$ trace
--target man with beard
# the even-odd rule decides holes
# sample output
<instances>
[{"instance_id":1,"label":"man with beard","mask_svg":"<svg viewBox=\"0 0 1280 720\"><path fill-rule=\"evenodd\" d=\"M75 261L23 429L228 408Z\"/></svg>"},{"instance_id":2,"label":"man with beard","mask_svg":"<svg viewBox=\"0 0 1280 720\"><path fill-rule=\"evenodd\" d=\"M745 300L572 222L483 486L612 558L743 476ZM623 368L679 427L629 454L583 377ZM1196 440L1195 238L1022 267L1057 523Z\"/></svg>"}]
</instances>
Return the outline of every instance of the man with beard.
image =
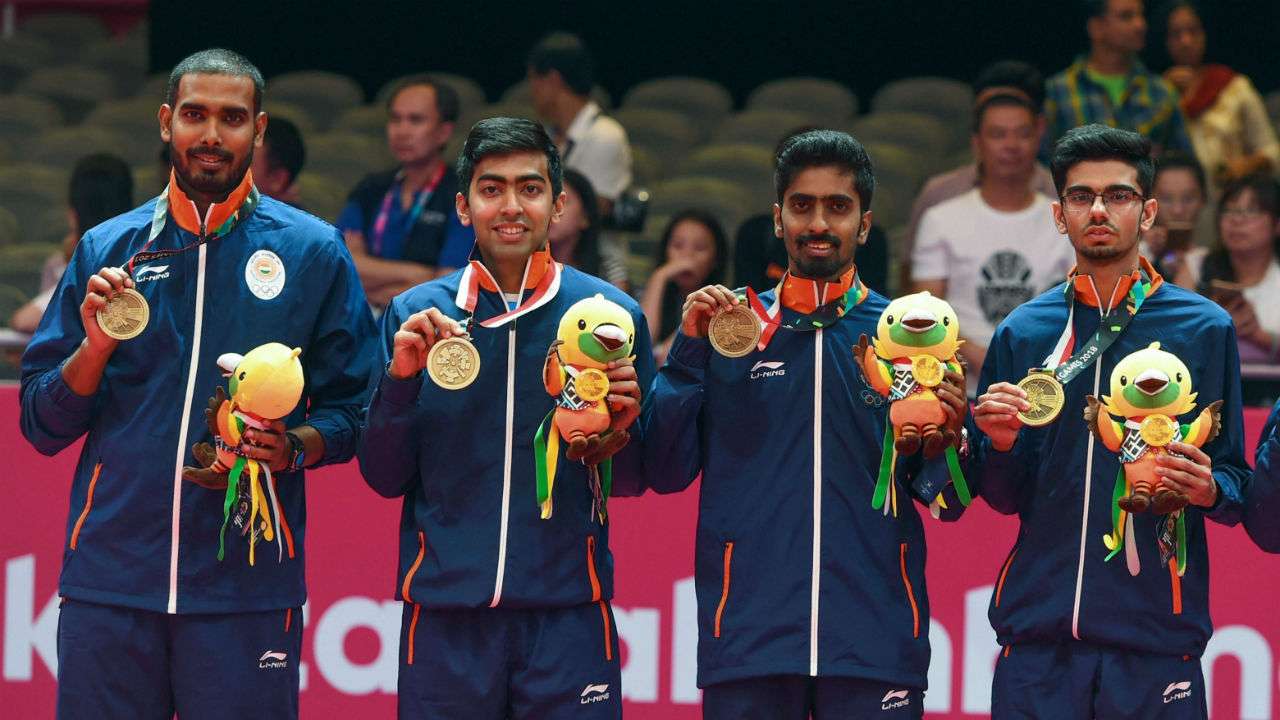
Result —
<instances>
[{"instance_id":1,"label":"man with beard","mask_svg":"<svg viewBox=\"0 0 1280 720\"><path fill-rule=\"evenodd\" d=\"M489 118L472 127L458 159L456 213L476 233L478 256L462 269L396 296L382 316L381 358L358 454L365 481L384 497L403 497L396 595L404 601L398 686L400 718L546 719L621 718L620 656L612 613L613 565L608 543L608 472L599 465L610 458L613 495L635 495L643 491L639 439L627 444L640 410L640 389L653 378L650 340L637 302L608 283L551 259L548 230L560 218L565 200L559 154L543 126L525 119ZM576 392L587 369L566 383L558 401L543 388L544 371L560 353L621 350L631 340L636 366L626 357L609 363L594 400ZM610 428L569 442L558 467L545 460L544 420L554 407L587 409L595 403L608 403ZM562 318L579 300L605 297L630 315L635 332L629 338L619 323L578 319L568 348L558 342ZM446 369L433 362L435 348L445 348L458 362Z\"/></svg>"},{"instance_id":2,"label":"man with beard","mask_svg":"<svg viewBox=\"0 0 1280 720\"><path fill-rule=\"evenodd\" d=\"M58 632L58 714L59 718L297 717L304 575L305 502L303 468L346 461L352 454L374 354L374 328L350 257L334 227L257 192L249 168L268 121L261 111L263 80L258 70L237 53L215 48L190 55L173 69L158 117L161 140L171 146L172 174L161 197L86 231L22 360L21 431L37 450L50 456L85 437L72 483L67 545L59 586L62 603ZM211 441L205 410L207 394L227 386L225 353L244 353L271 341L299 349L306 385L299 405L280 421L267 421L237 409L246 426L240 443L221 448L259 462L275 475L263 477L278 531L268 553L260 543L255 567L248 564L251 533L225 532L225 560L218 560L226 490L184 481L184 466L205 465L192 455L192 443ZM99 323L99 312L119 301L133 303L126 333L115 323Z\"/></svg>"},{"instance_id":3,"label":"man with beard","mask_svg":"<svg viewBox=\"0 0 1280 720\"><path fill-rule=\"evenodd\" d=\"M878 395L871 394L854 358L860 336L874 334L887 301L860 281L853 257L871 229L874 180L870 159L860 143L845 133L818 129L789 138L778 152L775 173L774 231L786 245L789 269L776 288L748 301L764 330L757 348L738 358L714 354L707 335L711 318L744 302L726 287L711 285L692 293L685 302L682 324L643 410L647 484L660 493L681 491L702 475L695 564L699 634L698 678L706 718L921 717L929 654L924 538L921 518L909 502L892 512L873 508L887 413ZM949 372L937 391L955 429L967 413L962 376ZM949 485L945 497L951 516L963 509Z\"/></svg>"},{"instance_id":4,"label":"man with beard","mask_svg":"<svg viewBox=\"0 0 1280 720\"><path fill-rule=\"evenodd\" d=\"M993 329L1010 311L1056 283L1070 269L1072 256L1047 211L1050 199L1036 190L1032 182L1037 167L1035 160L1044 122L1031 98L1016 87L994 87L978 95L975 103L971 144L980 170L978 186L925 211L911 256L913 291L926 291L948 300L956 311L965 341L959 352L974 371L969 378L969 396L976 395L976 370L981 367Z\"/></svg>"},{"instance_id":5,"label":"man with beard","mask_svg":"<svg viewBox=\"0 0 1280 720\"><path fill-rule=\"evenodd\" d=\"M1230 316L1210 300L1163 280L1137 250L1141 234L1153 227L1159 203L1151 197L1154 172L1148 140L1132 132L1091 124L1069 132L1057 143L1051 165L1059 199L1051 205L1054 221L1075 249L1076 267L1066 281L1010 313L993 335L979 385L985 389L974 412L977 429L973 478L981 495L996 511L1020 516L1020 530L997 579L989 615L1001 647L992 690L993 718L1204 718L1207 712L1200 658L1212 631L1209 609L1209 566L1204 520L1233 525L1242 518L1246 479L1237 341ZM1098 443L1088 424L1101 422L1085 396L1116 395L1117 380L1135 407L1158 407L1191 383L1196 411L1220 402L1221 432L1199 448L1180 441L1185 425L1156 457L1154 471L1166 487L1188 498L1181 516L1122 512L1121 456ZM1050 368L1064 391L1057 419L1026 428L1018 413L1033 409L1027 391L1015 384L1028 375L1028 368ZM1187 365L1189 377L1155 368L1130 377L1112 373L1121 359L1156 342ZM1153 442L1161 442L1133 417L1125 418L1124 457L1136 463Z\"/></svg>"}]
</instances>

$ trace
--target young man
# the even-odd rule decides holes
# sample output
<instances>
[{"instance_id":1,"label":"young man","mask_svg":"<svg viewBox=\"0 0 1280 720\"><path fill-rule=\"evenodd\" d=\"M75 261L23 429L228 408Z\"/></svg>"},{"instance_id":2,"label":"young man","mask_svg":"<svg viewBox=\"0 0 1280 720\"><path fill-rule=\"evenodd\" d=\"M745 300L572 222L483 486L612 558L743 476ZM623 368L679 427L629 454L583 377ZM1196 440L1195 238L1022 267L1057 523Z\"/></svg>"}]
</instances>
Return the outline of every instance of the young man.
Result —
<instances>
[{"instance_id":1,"label":"young man","mask_svg":"<svg viewBox=\"0 0 1280 720\"><path fill-rule=\"evenodd\" d=\"M370 486L386 497L404 496L397 595L404 600L399 685L400 717L535 718L620 718L621 700L618 646L611 612L612 570L606 516L598 512L594 467L612 456L612 494L633 495L642 491L639 438L627 445L629 430L639 413L639 389L653 378L649 337L637 303L608 283L551 260L547 233L562 211L561 166L554 144L539 123L494 117L475 124L466 140L458 165L457 214L475 232L480 257L461 270L396 296L382 318L383 352L359 453L361 470ZM609 431L569 445L551 490L553 512L547 520L540 517L535 435L556 402L543 387L543 372L563 314L575 302L599 294L623 307L633 320L636 369L627 359L611 365L607 400L612 416ZM423 372L434 344L456 339L468 332L475 381L445 390L434 365L428 381Z\"/></svg>"},{"instance_id":2,"label":"young man","mask_svg":"<svg viewBox=\"0 0 1280 720\"><path fill-rule=\"evenodd\" d=\"M1001 646L992 693L992 717L1131 718L1206 717L1205 690L1199 660L1212 630L1208 604L1209 565L1204 518L1230 525L1240 520L1246 470L1243 455L1241 396L1235 334L1229 316L1211 301L1164 281L1138 253L1139 239L1154 224L1158 202L1150 197L1154 172L1148 140L1132 132L1092 124L1068 132L1056 145L1051 165L1060 198L1052 206L1054 221L1075 248L1076 266L1067 281L1013 311L996 330L986 357L975 421L980 431L975 475L982 495L997 512L1020 515L1020 533L998 577L989 615ZM1155 342L1187 364L1190 378L1142 379L1141 391L1150 395L1190 381L1197 412L1220 401L1221 433L1201 448L1175 440L1156 458L1156 471L1167 487L1189 498L1181 523L1172 515L1120 514L1116 491L1122 458L1097 441L1084 420L1088 396L1117 395L1110 381L1118 360ZM1016 413L1031 409L1027 393L1016 385L1033 368L1051 368L1064 387L1064 403L1055 421L1038 428L1025 427ZM1126 431L1126 453L1142 452L1147 436L1138 434L1136 417ZM1121 543L1103 541L1113 531L1123 531Z\"/></svg>"},{"instance_id":3,"label":"young man","mask_svg":"<svg viewBox=\"0 0 1280 720\"><path fill-rule=\"evenodd\" d=\"M987 346L996 325L1013 309L1059 281L1072 265L1072 250L1059 234L1047 209L1051 200L1033 187L1032 180L1037 168L1035 158L1044 126L1038 107L1016 87L994 88L979 96L975 106L971 143L981 171L978 186L925 212L911 257L914 291L926 291L947 299L956 310L965 343L959 349L970 368L981 369ZM976 396L976 371L970 377L969 396Z\"/></svg>"},{"instance_id":4,"label":"young man","mask_svg":"<svg viewBox=\"0 0 1280 720\"><path fill-rule=\"evenodd\" d=\"M172 177L162 197L89 230L80 242L23 360L21 428L38 451L52 455L85 436L72 486L67 548L60 583L58 713L61 718L220 718L253 715L296 718L304 583L305 494L303 469L351 458L375 348L375 331L349 255L333 227L258 193L248 169L268 121L261 109L263 77L244 57L216 48L193 54L173 69L159 114L160 136L171 147ZM253 422L231 452L260 461L275 474L269 486L287 544L248 563L248 537L227 531L225 560L218 561L225 492L183 481L183 467L197 465L191 445L209 440L205 398L227 384L219 355L246 352L269 341L299 348L307 386L299 405L280 422ZM96 318L110 300L139 293L150 312L135 338L117 341Z\"/></svg>"},{"instance_id":5,"label":"young man","mask_svg":"<svg viewBox=\"0 0 1280 720\"><path fill-rule=\"evenodd\" d=\"M594 82L593 62L585 46L577 36L566 33L553 33L540 41L530 52L527 62L527 71L534 107L539 116L554 129L556 142L565 166L578 171L588 178L596 192L602 216L608 216L614 201L632 182L631 154L626 132L616 120L603 114L602 108L590 98Z\"/></svg>"},{"instance_id":6,"label":"young man","mask_svg":"<svg viewBox=\"0 0 1280 720\"><path fill-rule=\"evenodd\" d=\"M459 113L459 102L454 89L426 74L406 77L394 87L387 101L387 141L400 167L366 176L352 191L337 223L355 260L363 284L371 303L378 308L385 307L393 296L465 264L475 239L472 232L461 224L453 210L453 199L458 189L454 173L443 156Z\"/></svg>"},{"instance_id":7,"label":"young man","mask_svg":"<svg viewBox=\"0 0 1280 720\"><path fill-rule=\"evenodd\" d=\"M1088 54L1078 58L1067 68L1050 78L1046 85L1048 129L1041 150L1043 156L1048 157L1056 141L1071 128L1092 123L1097 123L1138 132L1151 141L1156 156L1168 150L1193 152L1176 90L1159 75L1149 72L1138 57L1145 44L1147 28L1143 0L1084 0L1087 17L1086 28L1090 43Z\"/></svg>"},{"instance_id":8,"label":"young man","mask_svg":"<svg viewBox=\"0 0 1280 720\"><path fill-rule=\"evenodd\" d=\"M794 136L780 148L775 173L774 230L787 246L789 269L776 290L759 295L758 313L767 316L763 348L734 359L714 353L707 336L710 318L742 302L724 286L705 286L686 299L681 328L645 405L646 478L657 492L678 492L702 475L695 567L699 625L698 679L706 718L921 717L929 654L924 538L920 517L906 500L892 513L873 508L886 421L884 404L863 379L854 356L861 335L874 335L886 299L862 285L854 264L855 248L864 242L872 223L870 205L874 184L871 162L860 143L845 133L819 129ZM967 410L961 376L951 373L939 392L956 427ZM962 509L953 495L948 506Z\"/></svg>"}]
</instances>

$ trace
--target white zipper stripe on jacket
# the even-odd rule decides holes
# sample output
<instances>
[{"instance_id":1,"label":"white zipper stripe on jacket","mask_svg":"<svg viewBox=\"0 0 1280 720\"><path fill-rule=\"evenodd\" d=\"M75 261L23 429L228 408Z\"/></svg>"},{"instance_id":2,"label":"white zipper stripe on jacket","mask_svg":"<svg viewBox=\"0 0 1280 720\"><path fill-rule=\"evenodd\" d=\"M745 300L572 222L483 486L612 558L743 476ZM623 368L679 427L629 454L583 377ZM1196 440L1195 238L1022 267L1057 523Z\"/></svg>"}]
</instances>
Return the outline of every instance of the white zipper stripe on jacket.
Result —
<instances>
[{"instance_id":1,"label":"white zipper stripe on jacket","mask_svg":"<svg viewBox=\"0 0 1280 720\"><path fill-rule=\"evenodd\" d=\"M506 399L506 429L504 451L503 482L502 502L499 533L499 543L494 593L489 607L497 607L500 603L504 581L507 543L511 482L513 458L514 408L514 390L516 350L515 322L509 325L509 342Z\"/></svg>"},{"instance_id":2,"label":"white zipper stripe on jacket","mask_svg":"<svg viewBox=\"0 0 1280 720\"><path fill-rule=\"evenodd\" d=\"M813 528L811 570L810 650L809 674L815 677L818 673L818 643L821 542L822 466L822 384L823 362L823 331L820 327L815 332L813 463Z\"/></svg>"},{"instance_id":3,"label":"white zipper stripe on jacket","mask_svg":"<svg viewBox=\"0 0 1280 720\"><path fill-rule=\"evenodd\" d=\"M1083 575L1086 553L1093 462L1095 447L1095 439L1092 433L1088 433L1088 442L1084 480L1084 493L1077 573L1073 603L1072 622L1072 637L1079 641L1079 620L1083 583ZM1102 358L1098 357L1095 361L1095 373L1093 391L1095 397L1100 394L1100 385ZM1119 280L1113 289L1106 311L1099 305L1098 312L1102 319L1115 303L1115 293L1119 286ZM1088 276L1094 292L1094 297L1101 299L1091 276Z\"/></svg>"},{"instance_id":4,"label":"white zipper stripe on jacket","mask_svg":"<svg viewBox=\"0 0 1280 720\"><path fill-rule=\"evenodd\" d=\"M173 494L171 509L171 545L167 612L175 615L177 608L177 588L180 530L181 498L184 480L182 474L186 453L188 433L188 419L191 413L200 354L202 328L207 244L201 244L198 251L198 265L191 353L188 371L185 397L181 417L175 463Z\"/></svg>"}]
</instances>

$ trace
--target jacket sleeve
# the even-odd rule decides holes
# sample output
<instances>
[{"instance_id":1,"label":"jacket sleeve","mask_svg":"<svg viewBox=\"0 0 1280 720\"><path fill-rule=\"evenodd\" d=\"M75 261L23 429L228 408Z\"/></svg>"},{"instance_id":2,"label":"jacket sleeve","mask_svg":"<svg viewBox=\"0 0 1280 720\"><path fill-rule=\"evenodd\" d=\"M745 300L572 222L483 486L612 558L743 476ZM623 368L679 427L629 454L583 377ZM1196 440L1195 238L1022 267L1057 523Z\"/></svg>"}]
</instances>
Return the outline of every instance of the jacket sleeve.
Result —
<instances>
[{"instance_id":1,"label":"jacket sleeve","mask_svg":"<svg viewBox=\"0 0 1280 720\"><path fill-rule=\"evenodd\" d=\"M88 277L97 271L95 260L89 257L91 242L87 236L78 245L57 287L42 319L22 357L20 427L24 436L36 450L45 455L53 455L72 443L89 430L107 392L108 381L105 375L95 395L81 396L71 390L62 377L62 366L86 338L79 311Z\"/></svg>"},{"instance_id":2,"label":"jacket sleeve","mask_svg":"<svg viewBox=\"0 0 1280 720\"><path fill-rule=\"evenodd\" d=\"M1238 349L1234 326L1228 323L1226 327L1226 336L1221 343L1226 348L1220 353L1216 353L1220 366L1216 375L1221 378L1220 394L1213 392L1212 383L1207 384L1208 393L1201 392L1199 396L1208 399L1217 396L1223 400L1221 411L1221 431L1218 437L1202 448L1212 461L1214 479L1218 486L1218 498L1213 507L1205 509L1205 517L1221 524L1230 526L1239 523L1243 518L1251 474L1245 460L1243 410Z\"/></svg>"},{"instance_id":3,"label":"jacket sleeve","mask_svg":"<svg viewBox=\"0 0 1280 720\"><path fill-rule=\"evenodd\" d=\"M629 429L631 436L629 443L613 457L613 480L611 496L637 496L643 494L645 487L645 475L644 470L646 439L642 419L638 417ZM637 333L633 348L635 359L634 363L641 395L642 407L654 379L655 371L651 341L644 316L636 305L631 311L632 319Z\"/></svg>"},{"instance_id":4,"label":"jacket sleeve","mask_svg":"<svg viewBox=\"0 0 1280 720\"><path fill-rule=\"evenodd\" d=\"M672 493L686 489L702 470L701 415L704 399L704 382L711 351L709 340L691 338L678 331L672 344L665 364L658 372L642 411L642 424L645 440L645 474L647 486L659 493Z\"/></svg>"},{"instance_id":5,"label":"jacket sleeve","mask_svg":"<svg viewBox=\"0 0 1280 720\"><path fill-rule=\"evenodd\" d=\"M1256 450L1254 475L1250 483L1243 523L1249 536L1263 551L1280 554L1280 438L1277 434L1277 427L1280 420L1280 402L1273 409L1264 427Z\"/></svg>"},{"instance_id":6,"label":"jacket sleeve","mask_svg":"<svg viewBox=\"0 0 1280 720\"><path fill-rule=\"evenodd\" d=\"M393 379L388 372L393 346L393 338L406 316L401 299L397 296L382 315L377 351L373 355L378 359L371 371L370 385L372 392L358 446L357 456L361 472L367 484L382 496L390 498L405 495L420 481L418 454L421 431L421 414L416 406L423 381L423 373L401 380Z\"/></svg>"},{"instance_id":7,"label":"jacket sleeve","mask_svg":"<svg viewBox=\"0 0 1280 720\"><path fill-rule=\"evenodd\" d=\"M966 477L975 496L981 495L988 505L1002 514L1014 514L1018 511L1023 495L1031 491L1035 473L1039 465L1038 439L1043 433L1024 428L1019 434L1013 446L1006 453L995 449L970 416L967 423L971 441L971 456L965 468ZM1010 327L1003 322L997 329L989 346L978 384L979 394L996 382L1015 382L1020 379L1010 343Z\"/></svg>"},{"instance_id":8,"label":"jacket sleeve","mask_svg":"<svg viewBox=\"0 0 1280 720\"><path fill-rule=\"evenodd\" d=\"M324 276L325 286L316 289L321 305L310 347L304 349L304 366L307 372L309 409L306 422L320 433L325 443L325 453L318 465L347 462L355 454L361 412L367 400L368 382L377 352L375 328L354 264L340 237L335 232L329 270Z\"/></svg>"}]
</instances>

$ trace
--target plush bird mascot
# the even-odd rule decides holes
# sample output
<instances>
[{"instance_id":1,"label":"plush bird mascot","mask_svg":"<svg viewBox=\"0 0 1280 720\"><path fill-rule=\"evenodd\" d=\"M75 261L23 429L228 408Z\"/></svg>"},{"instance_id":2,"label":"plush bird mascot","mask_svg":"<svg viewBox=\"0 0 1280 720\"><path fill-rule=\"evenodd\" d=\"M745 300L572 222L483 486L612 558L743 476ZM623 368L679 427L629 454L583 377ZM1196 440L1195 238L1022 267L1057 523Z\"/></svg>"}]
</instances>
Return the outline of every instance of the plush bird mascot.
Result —
<instances>
[{"instance_id":1,"label":"plush bird mascot","mask_svg":"<svg viewBox=\"0 0 1280 720\"><path fill-rule=\"evenodd\" d=\"M896 490L892 480L898 457L912 455L923 449L925 456L931 458L944 453L958 497L966 507L972 500L959 465L955 445L957 438L946 426L947 417L934 390L942 382L946 371L963 372L956 354L961 343L957 316L950 304L926 291L894 299L880 315L875 338L869 346L864 335L855 349L855 357L871 387L891 402L879 476L873 498L873 508L897 514ZM941 502L941 495L934 501Z\"/></svg>"},{"instance_id":2,"label":"plush bird mascot","mask_svg":"<svg viewBox=\"0 0 1280 720\"><path fill-rule=\"evenodd\" d=\"M304 375L299 357L302 350L277 343L266 343L242 356L231 352L220 356L217 362L228 378L228 393L219 385L205 413L215 444L197 443L192 452L202 467L183 467L183 477L209 489L226 489L223 524L219 536L218 560L223 560L225 529L234 512L234 523L241 533L249 536L249 564L255 563L255 546L259 535L269 542L276 540L283 558L283 546L280 536L282 518L269 467L257 460L245 457L241 450L242 435L247 428L267 428L270 422L285 417L297 406L304 388ZM294 554L290 538L290 558ZM265 475L265 483L260 481L260 475Z\"/></svg>"},{"instance_id":3,"label":"plush bird mascot","mask_svg":"<svg viewBox=\"0 0 1280 720\"><path fill-rule=\"evenodd\" d=\"M549 349L544 367L544 385L548 393L556 399L556 405L540 425L534 440L536 465L537 497L543 519L550 518L553 511L552 494L558 461L560 440L571 443L584 441L588 436L608 431L611 416L607 401L609 379L605 373L609 362L631 357L634 342L635 330L631 315L619 305L597 294L573 304L561 318L556 339ZM597 516L603 524L605 518L605 504L611 489L611 460L605 460L598 468L592 466L591 473Z\"/></svg>"},{"instance_id":4,"label":"plush bird mascot","mask_svg":"<svg viewBox=\"0 0 1280 720\"><path fill-rule=\"evenodd\" d=\"M1198 447L1215 438L1220 430L1220 400L1205 407L1190 424L1179 424L1177 417L1194 411L1196 398L1188 368L1178 357L1161 349L1158 342L1122 358L1110 375L1109 394L1100 401L1092 395L1086 397L1085 419L1089 428L1109 450L1120 454L1122 463L1114 489L1113 530L1103 538L1112 559L1126 544L1130 573L1138 573L1137 552L1132 535L1132 514L1147 512L1171 516L1179 574L1185 572L1185 522L1181 512L1189 500L1185 495L1163 486L1162 478L1156 474L1156 457L1169 452L1166 447L1170 442L1179 441Z\"/></svg>"}]
</instances>

